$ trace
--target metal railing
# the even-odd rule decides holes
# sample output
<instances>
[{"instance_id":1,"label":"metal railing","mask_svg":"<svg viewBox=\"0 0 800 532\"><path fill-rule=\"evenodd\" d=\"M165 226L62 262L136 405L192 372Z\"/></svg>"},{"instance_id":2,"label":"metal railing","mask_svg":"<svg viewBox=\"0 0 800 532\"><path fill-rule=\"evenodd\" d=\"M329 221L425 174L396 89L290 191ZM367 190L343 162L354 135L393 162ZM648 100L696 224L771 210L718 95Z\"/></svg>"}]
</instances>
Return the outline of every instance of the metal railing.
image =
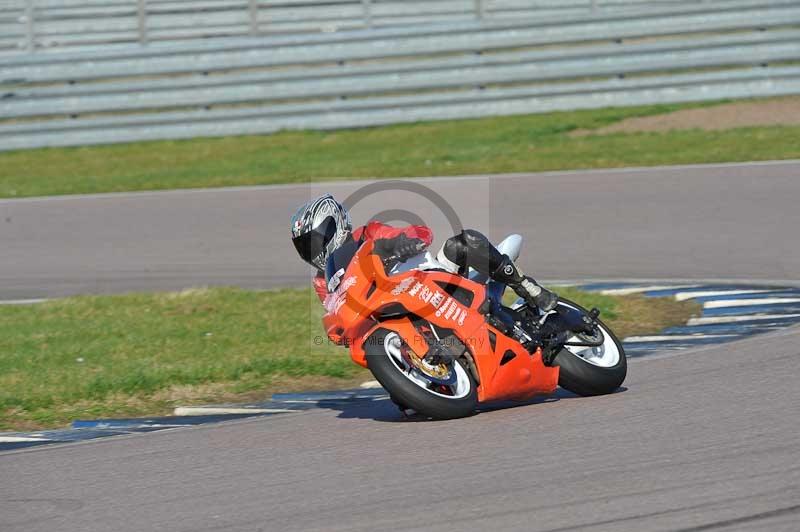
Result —
<instances>
[{"instance_id":1,"label":"metal railing","mask_svg":"<svg viewBox=\"0 0 800 532\"><path fill-rule=\"evenodd\" d=\"M343 32L219 38L57 52L20 53L0 56L0 150L164 139L268 133L284 129L333 129L418 121L543 112L556 110L791 94L800 94L800 4L795 0L730 0L710 2L675 3L623 11L589 12L564 19L518 18L364 29Z\"/></svg>"},{"instance_id":2,"label":"metal railing","mask_svg":"<svg viewBox=\"0 0 800 532\"><path fill-rule=\"evenodd\" d=\"M699 3L685 0L348 0L108 0L13 0L0 3L0 50L24 50L29 52L44 49L138 43L142 45L160 41L290 33L346 31L354 29L478 20L499 20L520 17L568 17L590 13L621 11L639 6L658 6Z\"/></svg>"}]
</instances>

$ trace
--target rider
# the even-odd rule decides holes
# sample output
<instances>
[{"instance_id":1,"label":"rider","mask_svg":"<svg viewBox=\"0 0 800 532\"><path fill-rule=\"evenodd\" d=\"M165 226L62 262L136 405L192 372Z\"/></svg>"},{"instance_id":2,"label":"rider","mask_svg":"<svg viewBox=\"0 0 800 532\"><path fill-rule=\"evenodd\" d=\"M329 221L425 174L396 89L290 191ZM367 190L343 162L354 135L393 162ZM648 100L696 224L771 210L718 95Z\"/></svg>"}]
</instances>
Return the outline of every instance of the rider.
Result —
<instances>
[{"instance_id":1,"label":"rider","mask_svg":"<svg viewBox=\"0 0 800 532\"><path fill-rule=\"evenodd\" d=\"M401 262L422 252L432 243L432 232L428 227L413 225L403 228L396 228L374 221L353 230L349 214L329 193L302 206L292 218L291 225L293 243L301 258L318 270L314 280L314 288L322 301L328 293L324 275L327 259L339 247L351 240L360 244L368 240L374 240L374 252L383 259ZM534 279L525 275L507 255L502 254L491 244L486 236L477 231L468 229L448 239L437 254L437 260L451 272L465 275L470 268L510 287L527 301L545 311L555 308L558 296L538 285Z\"/></svg>"}]
</instances>

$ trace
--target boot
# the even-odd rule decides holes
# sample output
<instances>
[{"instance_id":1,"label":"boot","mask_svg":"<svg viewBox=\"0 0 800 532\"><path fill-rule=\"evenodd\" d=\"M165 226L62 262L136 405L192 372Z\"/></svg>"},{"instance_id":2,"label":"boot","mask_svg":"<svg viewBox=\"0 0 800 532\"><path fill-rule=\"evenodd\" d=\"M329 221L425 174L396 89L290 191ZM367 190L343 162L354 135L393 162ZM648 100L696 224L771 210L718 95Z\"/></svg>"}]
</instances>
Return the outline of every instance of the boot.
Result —
<instances>
[{"instance_id":1,"label":"boot","mask_svg":"<svg viewBox=\"0 0 800 532\"><path fill-rule=\"evenodd\" d=\"M523 274L512 260L507 256L503 255L503 259L500 265L497 269L491 276L493 280L504 283L511 288L521 297L525 299L529 304L534 305L543 311L547 312L554 309L558 302L558 295L542 287L532 278Z\"/></svg>"},{"instance_id":2,"label":"boot","mask_svg":"<svg viewBox=\"0 0 800 532\"><path fill-rule=\"evenodd\" d=\"M439 261L452 267L451 271L457 271L463 275L470 267L481 273L488 275L491 279L502 283L510 287L530 304L546 312L554 309L558 301L557 295L539 286L531 277L525 276L508 256L500 253L489 241L487 237L478 231L467 229L447 240L439 254Z\"/></svg>"}]
</instances>

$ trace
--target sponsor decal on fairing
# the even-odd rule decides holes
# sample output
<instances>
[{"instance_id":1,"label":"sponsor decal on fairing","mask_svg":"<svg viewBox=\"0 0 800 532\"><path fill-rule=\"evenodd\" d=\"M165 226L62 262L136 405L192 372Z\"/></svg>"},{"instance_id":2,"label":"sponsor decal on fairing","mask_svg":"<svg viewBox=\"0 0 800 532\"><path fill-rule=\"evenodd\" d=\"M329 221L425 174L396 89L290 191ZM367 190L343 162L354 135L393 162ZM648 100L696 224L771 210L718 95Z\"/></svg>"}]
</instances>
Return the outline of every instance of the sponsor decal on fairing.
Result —
<instances>
[{"instance_id":1,"label":"sponsor decal on fairing","mask_svg":"<svg viewBox=\"0 0 800 532\"><path fill-rule=\"evenodd\" d=\"M340 273L338 272L330 281L337 280L336 284L339 285L333 290L331 290L324 300L323 305L327 312L334 314L338 314L339 310L346 303L346 292L357 283L357 278L354 276L347 277L340 285L338 280L342 276L336 277ZM339 270L343 274L345 270Z\"/></svg>"}]
</instances>

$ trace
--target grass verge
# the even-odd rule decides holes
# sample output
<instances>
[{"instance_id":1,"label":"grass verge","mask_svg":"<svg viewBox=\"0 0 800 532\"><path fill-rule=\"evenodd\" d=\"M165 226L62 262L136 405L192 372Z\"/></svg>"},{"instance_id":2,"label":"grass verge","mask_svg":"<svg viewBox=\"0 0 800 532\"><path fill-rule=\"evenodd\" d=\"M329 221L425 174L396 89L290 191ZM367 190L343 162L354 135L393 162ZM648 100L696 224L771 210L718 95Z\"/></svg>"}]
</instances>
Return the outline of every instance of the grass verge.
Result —
<instances>
[{"instance_id":1,"label":"grass verge","mask_svg":"<svg viewBox=\"0 0 800 532\"><path fill-rule=\"evenodd\" d=\"M351 387L369 378L369 373L352 363L345 349L319 341L323 336L320 320L322 308L312 291L292 289L258 292L229 288L187 290L175 293L72 297L29 306L0 306L0 430L26 430L60 426L78 418L134 416L168 414L175 405L232 401L265 400L274 391ZM684 323L696 308L691 304L634 297L609 297L564 288L563 295L584 305L600 307L609 325L622 336L657 331L669 325Z\"/></svg>"},{"instance_id":2,"label":"grass verge","mask_svg":"<svg viewBox=\"0 0 800 532\"><path fill-rule=\"evenodd\" d=\"M590 132L632 117L650 116L709 104L659 105L427 123L327 132L285 132L272 135L139 143L94 147L45 149L0 153L0 197L11 197L306 182L340 179L472 174L697 163L707 163L800 158L800 126L750 127L722 131L680 130L660 132L570 136L573 131Z\"/></svg>"}]
</instances>

